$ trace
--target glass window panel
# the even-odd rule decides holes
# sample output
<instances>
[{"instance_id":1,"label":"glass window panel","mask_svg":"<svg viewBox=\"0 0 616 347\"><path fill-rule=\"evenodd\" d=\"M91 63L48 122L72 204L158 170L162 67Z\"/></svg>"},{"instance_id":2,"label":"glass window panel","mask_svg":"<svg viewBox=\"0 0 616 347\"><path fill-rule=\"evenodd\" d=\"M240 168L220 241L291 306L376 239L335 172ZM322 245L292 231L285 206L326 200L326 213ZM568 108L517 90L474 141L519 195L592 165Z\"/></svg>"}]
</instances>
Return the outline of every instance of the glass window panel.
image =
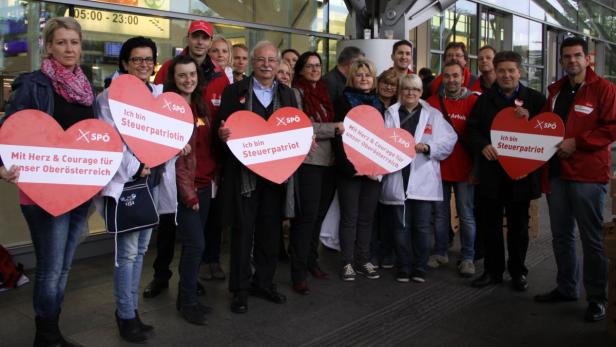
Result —
<instances>
[{"instance_id":1,"label":"glass window panel","mask_svg":"<svg viewBox=\"0 0 616 347\"><path fill-rule=\"evenodd\" d=\"M493 4L500 7L505 8L518 13L528 15L529 13L529 0L518 0L514 1L508 0L484 0L485 3Z\"/></svg>"},{"instance_id":2,"label":"glass window panel","mask_svg":"<svg viewBox=\"0 0 616 347\"><path fill-rule=\"evenodd\" d=\"M96 0L100 2L111 3L146 8L165 10L182 13L187 13L219 18L241 21L316 31L325 31L324 1L298 0L262 0L258 1L248 0L196 0L182 1L160 0L156 1L144 0ZM336 6L338 12L346 12L346 6ZM336 1L337 5L344 2Z\"/></svg>"},{"instance_id":3,"label":"glass window panel","mask_svg":"<svg viewBox=\"0 0 616 347\"><path fill-rule=\"evenodd\" d=\"M433 50L442 50L441 41L442 36L441 33L441 24L443 20L443 16L439 14L440 15L433 16L431 20L430 31L431 29L430 36L431 37L430 48Z\"/></svg>"},{"instance_id":4,"label":"glass window panel","mask_svg":"<svg viewBox=\"0 0 616 347\"><path fill-rule=\"evenodd\" d=\"M530 0L533 4L533 12L536 7L543 9L541 13L545 14L545 20L551 23L557 24L566 28L577 29L578 25L577 24L578 20L577 9L572 4L572 2L565 0L547 0L543 1L537 0Z\"/></svg>"},{"instance_id":5,"label":"glass window panel","mask_svg":"<svg viewBox=\"0 0 616 347\"><path fill-rule=\"evenodd\" d=\"M441 68L442 55L437 53L431 53L430 66L430 68L435 75L436 75L440 74Z\"/></svg>"},{"instance_id":6,"label":"glass window panel","mask_svg":"<svg viewBox=\"0 0 616 347\"><path fill-rule=\"evenodd\" d=\"M477 35L476 31L477 25L477 4L467 1L457 1L455 5L455 17L451 29L454 35L453 41L462 42L467 46L467 49L470 54L476 54L477 50Z\"/></svg>"},{"instance_id":7,"label":"glass window panel","mask_svg":"<svg viewBox=\"0 0 616 347\"><path fill-rule=\"evenodd\" d=\"M605 69L605 73L604 77L610 80L614 83L616 83L616 45L606 45Z\"/></svg>"},{"instance_id":8,"label":"glass window panel","mask_svg":"<svg viewBox=\"0 0 616 347\"><path fill-rule=\"evenodd\" d=\"M526 85L533 89L537 90L538 91L543 92L543 69L539 68L532 67L528 67L528 72L526 76Z\"/></svg>"},{"instance_id":9,"label":"glass window panel","mask_svg":"<svg viewBox=\"0 0 616 347\"><path fill-rule=\"evenodd\" d=\"M507 20L503 14L486 11L482 13L481 28L481 46L485 45L489 45L493 47L498 51L504 50L505 46L505 29Z\"/></svg>"},{"instance_id":10,"label":"glass window panel","mask_svg":"<svg viewBox=\"0 0 616 347\"><path fill-rule=\"evenodd\" d=\"M528 63L529 57L529 20L518 16L513 16L513 51L519 53L522 57L523 63Z\"/></svg>"},{"instance_id":11,"label":"glass window panel","mask_svg":"<svg viewBox=\"0 0 616 347\"><path fill-rule=\"evenodd\" d=\"M543 25L538 22L530 21L529 40L529 63L536 65L543 65Z\"/></svg>"}]
</instances>

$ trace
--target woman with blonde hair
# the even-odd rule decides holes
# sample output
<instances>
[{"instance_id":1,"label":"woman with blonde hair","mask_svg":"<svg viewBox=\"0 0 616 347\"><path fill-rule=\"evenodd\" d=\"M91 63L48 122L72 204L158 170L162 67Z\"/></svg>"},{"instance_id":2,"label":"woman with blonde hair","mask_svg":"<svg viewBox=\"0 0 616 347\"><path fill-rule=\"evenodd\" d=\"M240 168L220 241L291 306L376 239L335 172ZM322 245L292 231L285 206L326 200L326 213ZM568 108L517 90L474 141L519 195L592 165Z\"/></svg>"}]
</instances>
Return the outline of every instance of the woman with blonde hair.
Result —
<instances>
[{"instance_id":1,"label":"woman with blonde hair","mask_svg":"<svg viewBox=\"0 0 616 347\"><path fill-rule=\"evenodd\" d=\"M79 23L71 17L60 17L48 20L43 31L44 53L40 70L20 75L14 82L10 103L7 107L5 119L18 111L26 109L35 109L45 112L55 119L64 130L84 119L94 118L93 100L94 96L90 83L79 65L81 58L82 31ZM36 268L33 295L33 304L35 313L36 330L34 346L58 345L74 346L61 335L58 323L68 277L75 251L82 235L86 230L87 216L90 200L62 215L55 217L45 211L20 191L20 203L22 212L27 222L36 256ZM0 159L0 175L4 180L15 183L20 173L13 167L6 169Z\"/></svg>"},{"instance_id":2,"label":"woman with blonde hair","mask_svg":"<svg viewBox=\"0 0 616 347\"><path fill-rule=\"evenodd\" d=\"M416 74L400 76L398 91L398 102L387 109L385 113L385 127L401 128L414 135L416 156L410 164L398 171L383 176L380 203L386 205L385 219L392 220L398 270L396 280L402 283L412 281L420 283L425 282L432 232L431 222L434 202L443 200L443 195L440 165L440 161L448 157L452 151L457 140L456 133L450 124L445 120L440 112L421 99L423 88L422 80Z\"/></svg>"},{"instance_id":3,"label":"woman with blonde hair","mask_svg":"<svg viewBox=\"0 0 616 347\"><path fill-rule=\"evenodd\" d=\"M232 51L232 45L224 36L220 35L214 35L208 54L212 61L217 65L224 70L230 84L234 83L232 64L233 64Z\"/></svg>"},{"instance_id":4,"label":"woman with blonde hair","mask_svg":"<svg viewBox=\"0 0 616 347\"><path fill-rule=\"evenodd\" d=\"M290 64L290 63L285 60L281 60L277 71L276 72L276 79L282 83L290 87L292 86L294 75L294 71Z\"/></svg>"},{"instance_id":5,"label":"woman with blonde hair","mask_svg":"<svg viewBox=\"0 0 616 347\"><path fill-rule=\"evenodd\" d=\"M339 236L343 260L343 264L340 276L343 281L355 281L356 272L370 279L377 279L381 277L370 260L370 243L374 219L380 188L379 178L375 176L358 175L354 166L348 159L344 150L341 135L337 135L333 141L337 173L336 182L340 206L340 217ZM341 96L334 102L335 122L343 122L348 112L353 108L360 105L372 106L382 113L383 106L376 93L376 70L374 64L370 61L361 59L353 63L350 68L346 86Z\"/></svg>"}]
</instances>

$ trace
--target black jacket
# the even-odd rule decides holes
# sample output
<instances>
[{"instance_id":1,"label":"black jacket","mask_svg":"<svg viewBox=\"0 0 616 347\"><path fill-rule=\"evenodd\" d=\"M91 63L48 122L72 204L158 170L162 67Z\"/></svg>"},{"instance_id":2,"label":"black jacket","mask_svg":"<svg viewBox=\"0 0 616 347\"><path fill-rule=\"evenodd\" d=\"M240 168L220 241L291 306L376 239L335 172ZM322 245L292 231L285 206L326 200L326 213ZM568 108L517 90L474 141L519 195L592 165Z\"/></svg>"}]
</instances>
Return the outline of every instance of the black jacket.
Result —
<instances>
[{"instance_id":1,"label":"black jacket","mask_svg":"<svg viewBox=\"0 0 616 347\"><path fill-rule=\"evenodd\" d=\"M540 181L540 169L536 170L522 179L515 181L510 178L498 161L489 161L480 153L484 147L491 144L490 132L493 120L498 112L507 107L515 106L513 100L508 101L500 94L497 86L484 92L477 100L469 116L463 140L472 148L476 158L478 158L479 174L479 184L478 193L482 198L515 202L535 199L541 196ZM540 113L546 101L545 97L539 92L520 84L518 98L523 101L523 107L528 109L531 118Z\"/></svg>"}]
</instances>

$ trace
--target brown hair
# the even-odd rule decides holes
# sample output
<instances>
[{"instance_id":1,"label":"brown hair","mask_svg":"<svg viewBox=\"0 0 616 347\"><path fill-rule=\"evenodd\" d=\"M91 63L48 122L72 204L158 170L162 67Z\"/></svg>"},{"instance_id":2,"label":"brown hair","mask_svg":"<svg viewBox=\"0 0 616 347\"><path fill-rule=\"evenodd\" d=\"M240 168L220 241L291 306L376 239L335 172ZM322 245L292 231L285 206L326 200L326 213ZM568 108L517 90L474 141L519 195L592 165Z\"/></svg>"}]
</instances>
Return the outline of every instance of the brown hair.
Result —
<instances>
[{"instance_id":1,"label":"brown hair","mask_svg":"<svg viewBox=\"0 0 616 347\"><path fill-rule=\"evenodd\" d=\"M80 41L82 40L82 34L81 25L72 17L55 17L47 21L43 30L42 36L44 40L44 55L50 55L47 51L47 44L52 43L54 36L56 30L62 28L68 30L72 30L78 33Z\"/></svg>"}]
</instances>

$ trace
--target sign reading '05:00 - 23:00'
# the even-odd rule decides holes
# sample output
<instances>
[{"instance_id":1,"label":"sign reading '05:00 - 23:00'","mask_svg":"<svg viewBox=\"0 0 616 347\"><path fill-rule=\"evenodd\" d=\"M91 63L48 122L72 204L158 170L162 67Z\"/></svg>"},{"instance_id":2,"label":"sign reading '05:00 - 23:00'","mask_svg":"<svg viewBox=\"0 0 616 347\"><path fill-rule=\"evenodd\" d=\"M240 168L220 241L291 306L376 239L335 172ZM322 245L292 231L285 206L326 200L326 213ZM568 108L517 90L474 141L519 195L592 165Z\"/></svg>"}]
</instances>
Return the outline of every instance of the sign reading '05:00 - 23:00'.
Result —
<instances>
[{"instance_id":1,"label":"sign reading '05:00 - 23:00'","mask_svg":"<svg viewBox=\"0 0 616 347\"><path fill-rule=\"evenodd\" d=\"M170 23L169 19L137 15L128 13L116 12L85 8L75 7L75 18L80 24L84 31L103 32L136 36L140 35L155 38L169 38L169 33ZM68 9L65 15L68 16Z\"/></svg>"}]
</instances>

